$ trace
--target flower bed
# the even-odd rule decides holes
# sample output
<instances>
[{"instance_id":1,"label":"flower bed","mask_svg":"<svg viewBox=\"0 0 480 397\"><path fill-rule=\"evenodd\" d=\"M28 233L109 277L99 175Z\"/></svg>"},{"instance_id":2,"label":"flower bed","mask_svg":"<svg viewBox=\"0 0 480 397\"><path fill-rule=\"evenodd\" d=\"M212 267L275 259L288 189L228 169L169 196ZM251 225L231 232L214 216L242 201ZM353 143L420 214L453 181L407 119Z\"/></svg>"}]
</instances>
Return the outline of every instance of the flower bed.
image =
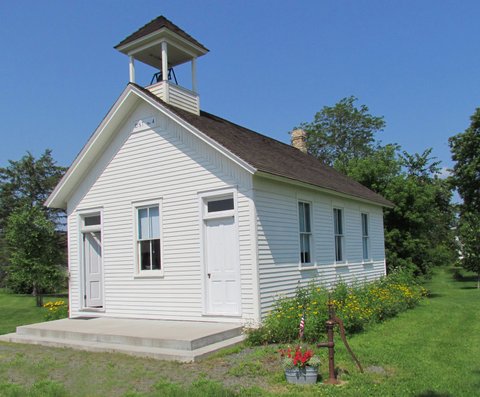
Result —
<instances>
[{"instance_id":1,"label":"flower bed","mask_svg":"<svg viewBox=\"0 0 480 397\"><path fill-rule=\"evenodd\" d=\"M43 307L46 311L45 312L45 320L48 321L60 319L68 317L68 305L64 300L60 300L53 302L48 302L43 305Z\"/></svg>"},{"instance_id":2,"label":"flower bed","mask_svg":"<svg viewBox=\"0 0 480 397\"><path fill-rule=\"evenodd\" d=\"M412 276L405 272L396 272L379 280L368 283L348 285L342 282L338 283L330 292L326 289L312 282L308 287L297 289L295 296L291 297L280 297L260 328L249 331L248 340L251 344L274 343L284 343L296 340L299 334L299 325L301 317L305 314L304 340L314 342L325 338L325 322L328 317L327 305L329 298L334 305L337 314L344 322L345 328L348 333L358 332L364 329L367 324L380 322L410 308L414 307L427 294L426 290L415 282Z\"/></svg>"}]
</instances>

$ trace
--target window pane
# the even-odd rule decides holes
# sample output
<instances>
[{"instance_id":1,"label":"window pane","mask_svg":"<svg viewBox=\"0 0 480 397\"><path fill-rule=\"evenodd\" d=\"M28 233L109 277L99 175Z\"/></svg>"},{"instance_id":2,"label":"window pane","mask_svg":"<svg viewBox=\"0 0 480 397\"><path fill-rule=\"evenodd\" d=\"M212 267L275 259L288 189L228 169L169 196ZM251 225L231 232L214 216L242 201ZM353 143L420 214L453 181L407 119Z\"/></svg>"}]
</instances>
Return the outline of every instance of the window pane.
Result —
<instances>
[{"instance_id":1,"label":"window pane","mask_svg":"<svg viewBox=\"0 0 480 397\"><path fill-rule=\"evenodd\" d=\"M334 234L337 235L338 233L338 211L337 209L333 209L334 225Z\"/></svg>"},{"instance_id":2,"label":"window pane","mask_svg":"<svg viewBox=\"0 0 480 397\"><path fill-rule=\"evenodd\" d=\"M151 269L150 252L150 242L151 241L148 240L144 241L140 241L139 243L140 259L140 269L143 270L149 270Z\"/></svg>"},{"instance_id":3,"label":"window pane","mask_svg":"<svg viewBox=\"0 0 480 397\"><path fill-rule=\"evenodd\" d=\"M93 216L86 216L84 219L84 226L90 226L99 225L101 224L101 220L100 215L95 215Z\"/></svg>"},{"instance_id":4,"label":"window pane","mask_svg":"<svg viewBox=\"0 0 480 397\"><path fill-rule=\"evenodd\" d=\"M335 249L336 255L335 253L336 259L335 257L336 261L342 261L343 259L342 236L336 236L335 239Z\"/></svg>"},{"instance_id":5,"label":"window pane","mask_svg":"<svg viewBox=\"0 0 480 397\"><path fill-rule=\"evenodd\" d=\"M305 221L305 231L307 232L311 232L310 219L310 204L306 203L304 203Z\"/></svg>"},{"instance_id":6,"label":"window pane","mask_svg":"<svg viewBox=\"0 0 480 397\"><path fill-rule=\"evenodd\" d=\"M138 238L141 239L145 239L149 238L148 225L148 208L141 208L143 209L138 209Z\"/></svg>"},{"instance_id":7,"label":"window pane","mask_svg":"<svg viewBox=\"0 0 480 397\"><path fill-rule=\"evenodd\" d=\"M338 234L341 235L343 234L342 214L342 210L338 209L337 211L337 215L338 219L337 220Z\"/></svg>"},{"instance_id":8,"label":"window pane","mask_svg":"<svg viewBox=\"0 0 480 397\"><path fill-rule=\"evenodd\" d=\"M305 232L305 218L304 203L299 202L298 204L299 206L299 228L300 232Z\"/></svg>"},{"instance_id":9,"label":"window pane","mask_svg":"<svg viewBox=\"0 0 480 397\"><path fill-rule=\"evenodd\" d=\"M310 241L310 235L306 234L300 234L300 257L301 263L309 263L311 262Z\"/></svg>"},{"instance_id":10,"label":"window pane","mask_svg":"<svg viewBox=\"0 0 480 397\"><path fill-rule=\"evenodd\" d=\"M233 210L234 208L234 202L233 198L227 198L229 199L224 199L212 201L208 201L207 204L207 208L209 213L212 212L216 212L229 210Z\"/></svg>"},{"instance_id":11,"label":"window pane","mask_svg":"<svg viewBox=\"0 0 480 397\"><path fill-rule=\"evenodd\" d=\"M368 244L368 237L364 237L363 240L363 258L365 259L369 259Z\"/></svg>"},{"instance_id":12,"label":"window pane","mask_svg":"<svg viewBox=\"0 0 480 397\"><path fill-rule=\"evenodd\" d=\"M368 231L368 218L367 214L362 213L362 230L363 236L368 236L369 232Z\"/></svg>"},{"instance_id":13,"label":"window pane","mask_svg":"<svg viewBox=\"0 0 480 397\"><path fill-rule=\"evenodd\" d=\"M159 212L159 210L158 205L154 207L150 207L149 210L149 218L150 230L150 234L147 238L159 238L160 236Z\"/></svg>"},{"instance_id":14,"label":"window pane","mask_svg":"<svg viewBox=\"0 0 480 397\"><path fill-rule=\"evenodd\" d=\"M151 241L152 251L152 270L159 270L161 269L161 265L160 244L160 239L156 239Z\"/></svg>"}]
</instances>

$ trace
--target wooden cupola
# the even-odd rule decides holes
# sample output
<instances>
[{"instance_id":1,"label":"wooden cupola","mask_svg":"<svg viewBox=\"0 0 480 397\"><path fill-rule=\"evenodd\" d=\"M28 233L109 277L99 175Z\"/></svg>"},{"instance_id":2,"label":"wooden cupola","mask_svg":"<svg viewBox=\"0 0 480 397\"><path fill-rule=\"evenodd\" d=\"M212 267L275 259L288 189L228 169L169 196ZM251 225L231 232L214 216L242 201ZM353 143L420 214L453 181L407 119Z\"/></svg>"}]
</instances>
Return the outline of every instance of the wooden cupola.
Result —
<instances>
[{"instance_id":1,"label":"wooden cupola","mask_svg":"<svg viewBox=\"0 0 480 397\"><path fill-rule=\"evenodd\" d=\"M159 71L154 77L150 85L146 87L154 94L169 104L186 110L196 114L200 113L200 106L197 86L196 59L200 56L205 55L209 50L183 30L161 15L147 24L126 38L113 48L129 56L129 66L130 82L135 83L135 60L153 67ZM183 64L189 62L191 63L192 90L180 86L171 80L173 67Z\"/></svg>"}]
</instances>

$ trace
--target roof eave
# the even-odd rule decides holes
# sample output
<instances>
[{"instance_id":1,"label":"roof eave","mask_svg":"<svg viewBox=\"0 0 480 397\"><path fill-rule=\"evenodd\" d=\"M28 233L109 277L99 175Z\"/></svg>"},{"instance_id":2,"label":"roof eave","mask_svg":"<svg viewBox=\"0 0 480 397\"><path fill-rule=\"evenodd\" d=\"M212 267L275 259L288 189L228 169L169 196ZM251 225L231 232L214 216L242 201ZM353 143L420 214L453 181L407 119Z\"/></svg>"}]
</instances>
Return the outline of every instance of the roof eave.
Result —
<instances>
[{"instance_id":1,"label":"roof eave","mask_svg":"<svg viewBox=\"0 0 480 397\"><path fill-rule=\"evenodd\" d=\"M387 208L392 208L396 205L385 199L382 200L382 202L369 199L355 195L341 192L328 188L305 182L285 176L264 171L259 170L254 174L257 176L298 186L311 189L332 195L340 197L354 200L359 201L373 205L379 206Z\"/></svg>"}]
</instances>

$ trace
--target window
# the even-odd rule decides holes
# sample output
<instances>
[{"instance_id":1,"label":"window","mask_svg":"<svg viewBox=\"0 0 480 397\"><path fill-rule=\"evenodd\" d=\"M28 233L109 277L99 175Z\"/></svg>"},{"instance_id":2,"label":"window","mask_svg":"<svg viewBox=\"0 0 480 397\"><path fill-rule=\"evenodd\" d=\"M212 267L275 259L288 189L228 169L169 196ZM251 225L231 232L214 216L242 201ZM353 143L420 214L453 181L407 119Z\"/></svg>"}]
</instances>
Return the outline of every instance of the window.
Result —
<instances>
[{"instance_id":1,"label":"window","mask_svg":"<svg viewBox=\"0 0 480 397\"><path fill-rule=\"evenodd\" d=\"M207 207L208 213L232 210L234 209L234 201L233 197L229 198L213 200L207 202Z\"/></svg>"},{"instance_id":2,"label":"window","mask_svg":"<svg viewBox=\"0 0 480 397\"><path fill-rule=\"evenodd\" d=\"M343 220L343 209L333 208L334 224L335 248L335 261L340 262L344 261L344 243Z\"/></svg>"},{"instance_id":3,"label":"window","mask_svg":"<svg viewBox=\"0 0 480 397\"><path fill-rule=\"evenodd\" d=\"M312 262L311 253L311 221L310 204L305 202L298 202L299 212L299 221L300 243L300 262L303 264L307 264Z\"/></svg>"},{"instance_id":4,"label":"window","mask_svg":"<svg viewBox=\"0 0 480 397\"><path fill-rule=\"evenodd\" d=\"M368 214L364 213L361 214L362 226L362 239L363 255L363 259L366 260L370 259L369 246L369 233L368 218Z\"/></svg>"},{"instance_id":5,"label":"window","mask_svg":"<svg viewBox=\"0 0 480 397\"><path fill-rule=\"evenodd\" d=\"M157 270L161 270L161 266L160 229L159 205L154 205L152 206L137 208L138 229L137 232L137 241L138 263L140 271Z\"/></svg>"},{"instance_id":6,"label":"window","mask_svg":"<svg viewBox=\"0 0 480 397\"><path fill-rule=\"evenodd\" d=\"M84 217L84 227L93 226L101 225L101 218L100 214L96 215L89 215Z\"/></svg>"}]
</instances>

